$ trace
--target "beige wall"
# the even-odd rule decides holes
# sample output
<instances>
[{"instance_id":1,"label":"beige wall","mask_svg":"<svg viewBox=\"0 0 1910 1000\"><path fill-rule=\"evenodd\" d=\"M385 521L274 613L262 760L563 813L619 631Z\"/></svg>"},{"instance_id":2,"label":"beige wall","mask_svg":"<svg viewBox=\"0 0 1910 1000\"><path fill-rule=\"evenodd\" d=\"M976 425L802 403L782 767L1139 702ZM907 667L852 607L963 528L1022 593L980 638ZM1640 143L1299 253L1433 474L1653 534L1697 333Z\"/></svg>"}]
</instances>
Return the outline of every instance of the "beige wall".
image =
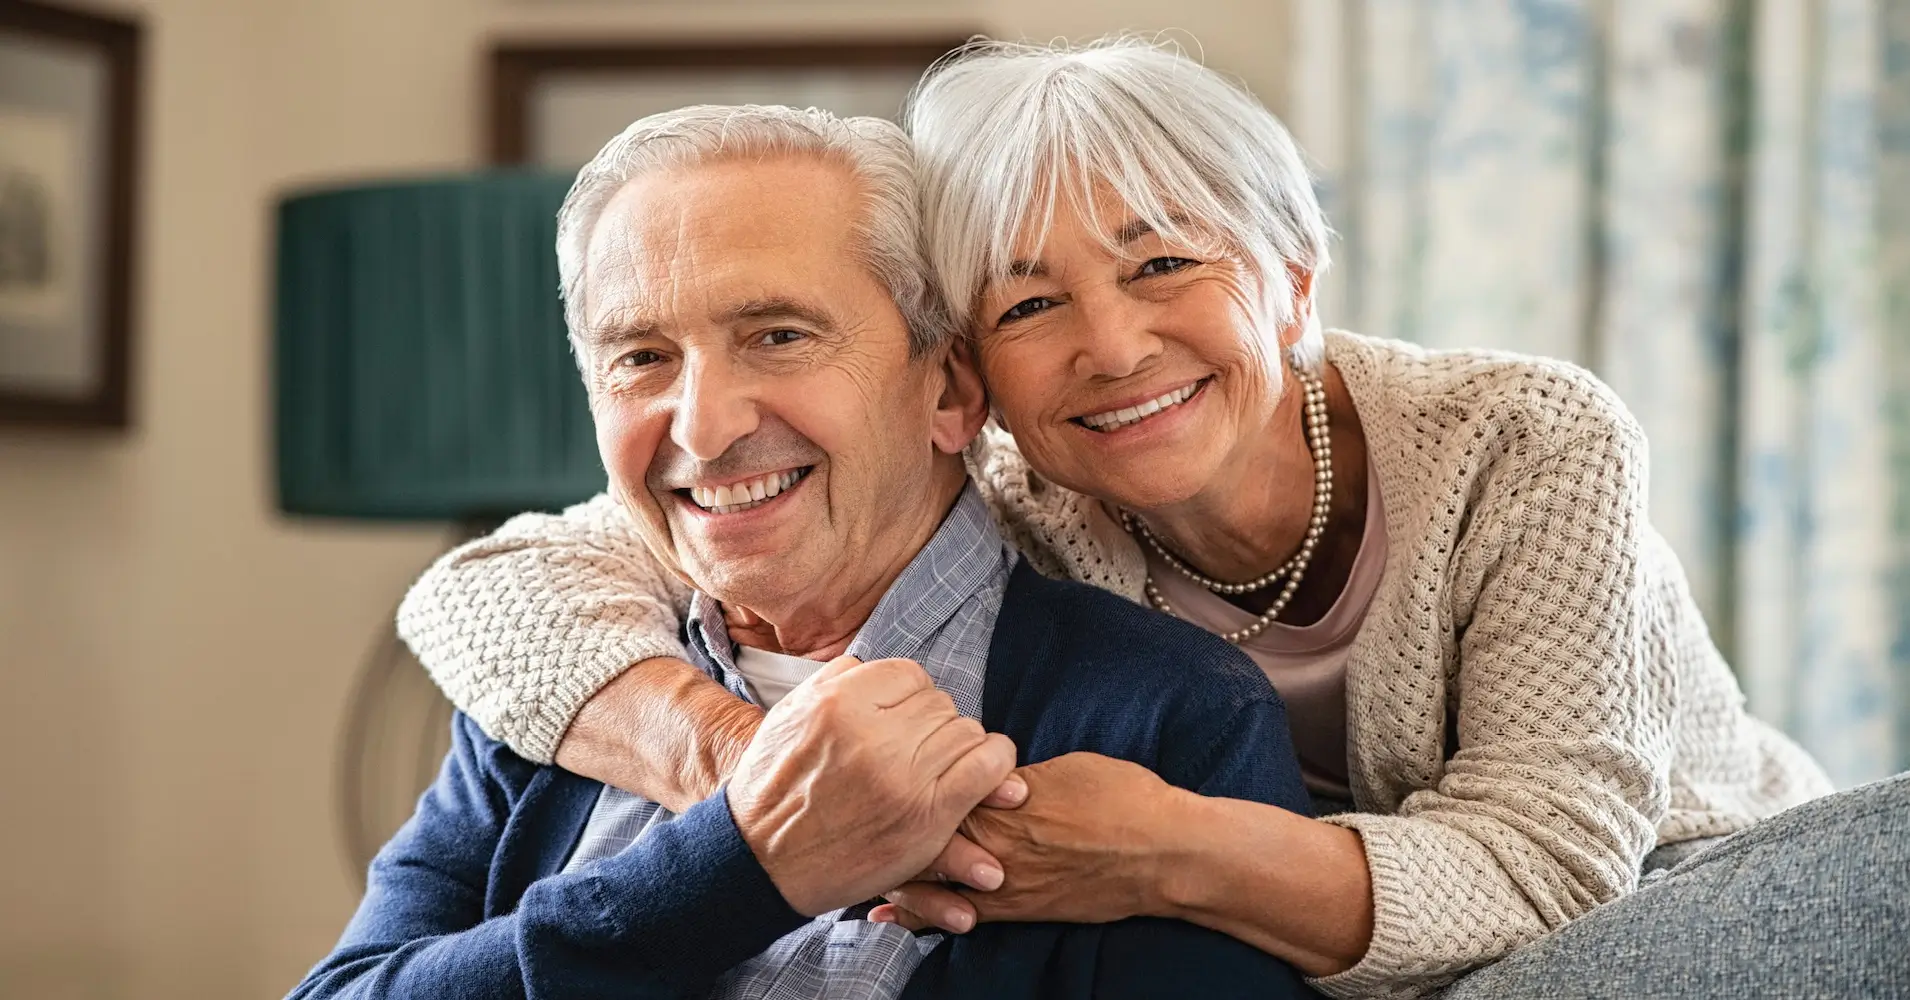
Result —
<instances>
[{"instance_id":1,"label":"beige wall","mask_svg":"<svg viewBox=\"0 0 1910 1000\"><path fill-rule=\"evenodd\" d=\"M481 53L490 35L874 30L898 27L970 28L1039 38L1161 24L1159 3L1035 0L805 6L765 1L588 3L401 0L125 0L149 25L144 204L141 218L137 430L123 439L0 431L0 854L0 997L252 998L281 995L333 940L356 899L337 847L330 799L335 732L350 677L406 583L443 544L442 529L285 521L271 510L267 374L269 210L275 193L291 182L473 165L480 146ZM1282 95L1282 5L1272 0L1187 0L1172 7L1173 24L1204 39L1209 62L1241 75L1276 106Z\"/></svg>"}]
</instances>

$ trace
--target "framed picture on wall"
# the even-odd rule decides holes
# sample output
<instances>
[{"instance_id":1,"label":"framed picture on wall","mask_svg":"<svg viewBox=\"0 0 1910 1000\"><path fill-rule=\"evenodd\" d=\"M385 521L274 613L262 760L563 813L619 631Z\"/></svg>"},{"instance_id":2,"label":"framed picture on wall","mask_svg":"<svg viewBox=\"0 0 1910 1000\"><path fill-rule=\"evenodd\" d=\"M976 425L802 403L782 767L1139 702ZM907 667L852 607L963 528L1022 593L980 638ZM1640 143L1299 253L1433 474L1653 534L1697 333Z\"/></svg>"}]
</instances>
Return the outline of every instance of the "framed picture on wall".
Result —
<instances>
[{"instance_id":1,"label":"framed picture on wall","mask_svg":"<svg viewBox=\"0 0 1910 1000\"><path fill-rule=\"evenodd\" d=\"M127 425L131 334L131 289L141 32L137 23L24 0L0 0L0 423L119 428Z\"/></svg>"},{"instance_id":2,"label":"framed picture on wall","mask_svg":"<svg viewBox=\"0 0 1910 1000\"><path fill-rule=\"evenodd\" d=\"M941 36L793 42L653 43L610 45L502 45L493 50L491 64L491 155L494 163L570 169L584 164L609 139L634 120L657 112L697 103L812 105L844 115L897 116L909 91L929 64L967 40L963 34Z\"/></svg>"}]
</instances>

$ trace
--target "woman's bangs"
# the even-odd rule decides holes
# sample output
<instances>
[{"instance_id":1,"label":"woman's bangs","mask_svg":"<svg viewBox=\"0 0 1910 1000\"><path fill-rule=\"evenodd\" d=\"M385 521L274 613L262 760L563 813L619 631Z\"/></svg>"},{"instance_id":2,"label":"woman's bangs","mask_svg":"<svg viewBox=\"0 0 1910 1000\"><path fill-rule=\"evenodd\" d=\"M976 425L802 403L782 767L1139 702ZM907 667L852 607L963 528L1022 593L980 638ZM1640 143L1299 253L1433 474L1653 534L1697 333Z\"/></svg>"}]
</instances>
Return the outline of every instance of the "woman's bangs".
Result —
<instances>
[{"instance_id":1,"label":"woman's bangs","mask_svg":"<svg viewBox=\"0 0 1910 1000\"><path fill-rule=\"evenodd\" d=\"M1212 190L1198 180L1198 171L1163 135L1158 142L1106 122L1104 114L1072 114L1062 105L1032 129L1034 154L1001 164L995 179L970 190L985 214L986 283L1013 278L1016 261L1038 259L1059 209L1081 217L1111 256L1128 253L1123 237L1131 222L1143 222L1164 240L1210 254L1234 251L1226 235L1239 227Z\"/></svg>"}]
</instances>

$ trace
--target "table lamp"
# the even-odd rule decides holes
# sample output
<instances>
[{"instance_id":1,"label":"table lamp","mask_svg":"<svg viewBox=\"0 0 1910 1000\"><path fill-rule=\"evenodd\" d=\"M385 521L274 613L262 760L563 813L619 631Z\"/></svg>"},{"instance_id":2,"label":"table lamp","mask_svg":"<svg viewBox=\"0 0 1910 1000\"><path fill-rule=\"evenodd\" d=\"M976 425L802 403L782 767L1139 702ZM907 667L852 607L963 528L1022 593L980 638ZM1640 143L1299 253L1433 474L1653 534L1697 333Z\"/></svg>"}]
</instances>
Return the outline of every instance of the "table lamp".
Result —
<instances>
[{"instance_id":1,"label":"table lamp","mask_svg":"<svg viewBox=\"0 0 1910 1000\"><path fill-rule=\"evenodd\" d=\"M287 514L351 519L452 521L467 538L522 510L559 508L602 491L605 483L584 390L567 346L554 249L555 216L572 177L534 172L499 172L297 191L283 199L278 212L275 373L278 507ZM361 876L373 853L410 813L417 794L433 777L448 741L449 706L388 626L355 685L344 727L337 802L348 861Z\"/></svg>"}]
</instances>

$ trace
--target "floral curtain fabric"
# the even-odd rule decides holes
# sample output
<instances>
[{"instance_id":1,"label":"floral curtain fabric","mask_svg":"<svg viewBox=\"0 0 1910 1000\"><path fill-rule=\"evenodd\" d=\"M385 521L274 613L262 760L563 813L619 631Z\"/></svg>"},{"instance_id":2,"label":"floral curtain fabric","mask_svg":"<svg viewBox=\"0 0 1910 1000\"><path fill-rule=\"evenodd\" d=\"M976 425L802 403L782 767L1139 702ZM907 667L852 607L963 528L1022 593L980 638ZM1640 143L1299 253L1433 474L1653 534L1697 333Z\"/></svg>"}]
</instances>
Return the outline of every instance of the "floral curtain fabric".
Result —
<instances>
[{"instance_id":1,"label":"floral curtain fabric","mask_svg":"<svg viewBox=\"0 0 1910 1000\"><path fill-rule=\"evenodd\" d=\"M1910 0L1296 0L1292 126L1320 169L1320 188L1340 239L1321 305L1327 323L1437 346L1489 346L1566 358L1593 368L1627 400L1651 436L1652 517L1680 554L1718 642L1739 670L1753 710L1797 736L1846 785L1910 767Z\"/></svg>"}]
</instances>

